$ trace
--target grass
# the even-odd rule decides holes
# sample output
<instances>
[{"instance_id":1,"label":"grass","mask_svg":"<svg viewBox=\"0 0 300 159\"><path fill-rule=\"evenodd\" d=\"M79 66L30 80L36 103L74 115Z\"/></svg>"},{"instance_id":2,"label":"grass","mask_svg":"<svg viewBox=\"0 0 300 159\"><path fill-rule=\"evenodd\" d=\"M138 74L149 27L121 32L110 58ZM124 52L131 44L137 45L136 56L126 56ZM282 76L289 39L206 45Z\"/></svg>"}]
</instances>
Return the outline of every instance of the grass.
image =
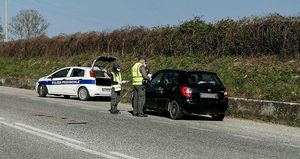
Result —
<instances>
[{"instance_id":1,"label":"grass","mask_svg":"<svg viewBox=\"0 0 300 159\"><path fill-rule=\"evenodd\" d=\"M237 97L283 101L296 102L300 102L300 59L286 59L275 56L245 57L241 57L229 56L225 57L207 56L188 56L184 57L180 56L169 56L149 57L148 64L152 73L153 73L160 69L169 68L175 68L212 71L217 73L229 91L230 96ZM0 64L1 68L0 73L0 77L12 77L28 79L36 79L49 74L59 68L66 66L74 65L79 63L83 66L89 65L95 57L101 55L98 53L92 53L88 54L82 54L71 57L53 58L39 58L41 57L23 59L12 57L0 57ZM136 62L136 58L131 55L126 55L122 57L118 57L122 70L123 78L128 80L131 79L130 74L130 67ZM127 99L131 93L125 92ZM130 88L130 85L125 85L125 88Z\"/></svg>"}]
</instances>

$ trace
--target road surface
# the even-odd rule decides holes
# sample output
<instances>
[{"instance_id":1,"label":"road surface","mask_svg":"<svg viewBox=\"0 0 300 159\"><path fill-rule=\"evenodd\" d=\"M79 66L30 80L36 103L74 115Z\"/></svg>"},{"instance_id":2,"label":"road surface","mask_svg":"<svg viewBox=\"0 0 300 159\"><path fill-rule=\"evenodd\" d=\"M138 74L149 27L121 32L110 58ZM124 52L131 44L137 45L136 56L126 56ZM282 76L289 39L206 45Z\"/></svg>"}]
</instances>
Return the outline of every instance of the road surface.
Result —
<instances>
[{"instance_id":1,"label":"road surface","mask_svg":"<svg viewBox=\"0 0 300 159\"><path fill-rule=\"evenodd\" d=\"M38 97L35 91L4 87L0 87L0 159L54 159L75 158L85 159L104 158L113 159L117 158L132 159L138 158L143 159L170 159L168 158L188 159L245 158L291 158L300 159L300 128L229 118L225 118L223 122L212 121L207 117L194 116L181 120L175 121L162 114L152 113L147 118L133 117L129 112L131 109L130 105L120 104L121 115L113 115L108 112L110 102L97 100L89 101L80 101L76 99L65 99L61 97L48 97L44 98Z\"/></svg>"}]
</instances>

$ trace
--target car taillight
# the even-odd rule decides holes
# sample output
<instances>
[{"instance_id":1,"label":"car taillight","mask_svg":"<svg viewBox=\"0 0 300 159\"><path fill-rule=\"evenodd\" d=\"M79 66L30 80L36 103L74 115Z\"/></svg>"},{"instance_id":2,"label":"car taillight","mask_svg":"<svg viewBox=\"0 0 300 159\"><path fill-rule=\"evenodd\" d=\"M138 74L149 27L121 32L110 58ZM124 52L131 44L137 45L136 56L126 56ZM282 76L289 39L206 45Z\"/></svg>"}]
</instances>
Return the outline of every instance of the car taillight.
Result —
<instances>
[{"instance_id":1,"label":"car taillight","mask_svg":"<svg viewBox=\"0 0 300 159\"><path fill-rule=\"evenodd\" d=\"M224 99L228 99L228 93L226 88L225 87L224 94Z\"/></svg>"},{"instance_id":2,"label":"car taillight","mask_svg":"<svg viewBox=\"0 0 300 159\"><path fill-rule=\"evenodd\" d=\"M181 91L182 95L188 98L191 98L192 96L192 89L188 87L184 86L182 88L181 86Z\"/></svg>"},{"instance_id":3,"label":"car taillight","mask_svg":"<svg viewBox=\"0 0 300 159\"><path fill-rule=\"evenodd\" d=\"M95 73L91 70L88 72L90 73L90 77L96 78L95 77Z\"/></svg>"}]
</instances>

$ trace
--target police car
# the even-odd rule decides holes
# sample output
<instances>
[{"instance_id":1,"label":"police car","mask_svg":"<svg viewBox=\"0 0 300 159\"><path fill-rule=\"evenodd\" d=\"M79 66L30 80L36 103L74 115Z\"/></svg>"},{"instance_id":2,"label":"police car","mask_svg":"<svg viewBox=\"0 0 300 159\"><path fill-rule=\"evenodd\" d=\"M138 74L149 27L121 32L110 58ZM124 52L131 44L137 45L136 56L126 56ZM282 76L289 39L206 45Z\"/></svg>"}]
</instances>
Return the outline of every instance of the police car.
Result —
<instances>
[{"instance_id":1,"label":"police car","mask_svg":"<svg viewBox=\"0 0 300 159\"><path fill-rule=\"evenodd\" d=\"M35 88L37 92L40 97L44 97L48 95L62 95L66 98L70 98L70 96L77 96L81 100L87 100L91 97L99 97L97 96L106 97L111 97L111 79L107 74L107 70L116 59L115 57L107 56L98 56L93 62L92 67L81 67L75 66L62 68L58 70L47 76L40 78L37 82Z\"/></svg>"}]
</instances>

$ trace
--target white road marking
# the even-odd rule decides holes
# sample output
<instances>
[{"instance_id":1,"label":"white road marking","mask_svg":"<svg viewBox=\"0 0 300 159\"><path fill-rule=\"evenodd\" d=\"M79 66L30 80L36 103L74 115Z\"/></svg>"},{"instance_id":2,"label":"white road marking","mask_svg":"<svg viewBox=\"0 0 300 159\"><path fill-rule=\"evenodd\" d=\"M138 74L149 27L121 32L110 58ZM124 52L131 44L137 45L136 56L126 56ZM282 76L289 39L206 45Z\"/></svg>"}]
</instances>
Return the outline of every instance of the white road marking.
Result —
<instances>
[{"instance_id":1,"label":"white road marking","mask_svg":"<svg viewBox=\"0 0 300 159\"><path fill-rule=\"evenodd\" d=\"M189 128L199 130L212 132L214 131L212 130L202 128L194 127L187 127Z\"/></svg>"},{"instance_id":2,"label":"white road marking","mask_svg":"<svg viewBox=\"0 0 300 159\"><path fill-rule=\"evenodd\" d=\"M129 156L126 155L118 152L109 152L109 153L123 158L130 159L139 159L137 158L136 158Z\"/></svg>"},{"instance_id":3,"label":"white road marking","mask_svg":"<svg viewBox=\"0 0 300 159\"><path fill-rule=\"evenodd\" d=\"M36 101L43 101L41 99L32 97L29 99Z\"/></svg>"},{"instance_id":4,"label":"white road marking","mask_svg":"<svg viewBox=\"0 0 300 159\"><path fill-rule=\"evenodd\" d=\"M46 134L57 138L65 140L71 142L79 144L86 144L83 142L79 141L69 138L56 134L46 131L33 127L31 127L31 126L20 123L14 123L17 125L25 128L30 129L34 131Z\"/></svg>"},{"instance_id":5,"label":"white road marking","mask_svg":"<svg viewBox=\"0 0 300 159\"><path fill-rule=\"evenodd\" d=\"M182 125L173 123L165 122L165 121L151 120L151 121L163 124L173 125L178 126L184 126L185 128L185 125ZM213 132L213 130L205 129L204 128L192 127L188 126L187 128L189 128L199 130Z\"/></svg>"},{"instance_id":6,"label":"white road marking","mask_svg":"<svg viewBox=\"0 0 300 159\"><path fill-rule=\"evenodd\" d=\"M155 120L150 120L150 121L159 123L163 124L174 125L178 125L173 123L163 121Z\"/></svg>"},{"instance_id":7,"label":"white road marking","mask_svg":"<svg viewBox=\"0 0 300 159\"><path fill-rule=\"evenodd\" d=\"M4 118L0 117L0 120L4 120Z\"/></svg>"},{"instance_id":8,"label":"white road marking","mask_svg":"<svg viewBox=\"0 0 300 159\"><path fill-rule=\"evenodd\" d=\"M255 140L259 141L259 139L248 136L241 135L233 134L233 136L247 139Z\"/></svg>"},{"instance_id":9,"label":"white road marking","mask_svg":"<svg viewBox=\"0 0 300 159\"><path fill-rule=\"evenodd\" d=\"M43 134L27 129L19 126L8 123L1 121L0 122L2 124L19 130L25 132L35 135L40 137L45 138L52 141L63 144L63 145L68 146L75 149L89 153L95 155L110 159L117 159L119 158L110 155L95 151L78 145L64 141L65 140L56 139L58 138L53 137Z\"/></svg>"},{"instance_id":10,"label":"white road marking","mask_svg":"<svg viewBox=\"0 0 300 159\"><path fill-rule=\"evenodd\" d=\"M45 101L48 103L52 104L56 104L58 102L52 101Z\"/></svg>"},{"instance_id":11,"label":"white road marking","mask_svg":"<svg viewBox=\"0 0 300 159\"><path fill-rule=\"evenodd\" d=\"M88 110L92 110L94 109L88 108L81 108L79 109Z\"/></svg>"},{"instance_id":12,"label":"white road marking","mask_svg":"<svg viewBox=\"0 0 300 159\"><path fill-rule=\"evenodd\" d=\"M300 146L296 145L288 144L283 144L283 145L296 148L300 148Z\"/></svg>"},{"instance_id":13,"label":"white road marking","mask_svg":"<svg viewBox=\"0 0 300 159\"><path fill-rule=\"evenodd\" d=\"M68 107L72 107L72 105L68 104L61 104L64 106Z\"/></svg>"}]
</instances>

